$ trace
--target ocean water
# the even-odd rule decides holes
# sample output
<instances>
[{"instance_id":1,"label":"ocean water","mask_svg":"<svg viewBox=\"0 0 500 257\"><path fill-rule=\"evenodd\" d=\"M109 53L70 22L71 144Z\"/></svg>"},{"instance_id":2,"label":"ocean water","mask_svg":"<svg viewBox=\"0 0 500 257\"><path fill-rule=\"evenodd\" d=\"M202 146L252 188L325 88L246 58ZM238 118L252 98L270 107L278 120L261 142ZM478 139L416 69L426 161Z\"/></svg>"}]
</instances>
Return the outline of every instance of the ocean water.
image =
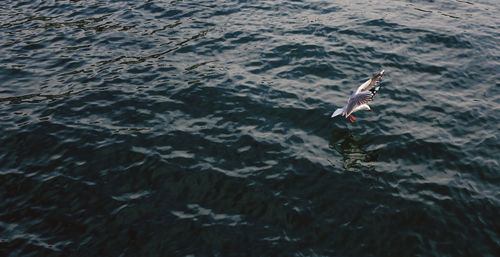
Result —
<instances>
[{"instance_id":1,"label":"ocean water","mask_svg":"<svg viewBox=\"0 0 500 257\"><path fill-rule=\"evenodd\" d=\"M496 0L416 1L188 1L9 1L0 4L0 256L479 256L500 256L500 19L500 6ZM371 105L375 112L357 112L354 124L343 118L328 118L335 109L344 105L352 90L384 68L387 72Z\"/></svg>"}]
</instances>

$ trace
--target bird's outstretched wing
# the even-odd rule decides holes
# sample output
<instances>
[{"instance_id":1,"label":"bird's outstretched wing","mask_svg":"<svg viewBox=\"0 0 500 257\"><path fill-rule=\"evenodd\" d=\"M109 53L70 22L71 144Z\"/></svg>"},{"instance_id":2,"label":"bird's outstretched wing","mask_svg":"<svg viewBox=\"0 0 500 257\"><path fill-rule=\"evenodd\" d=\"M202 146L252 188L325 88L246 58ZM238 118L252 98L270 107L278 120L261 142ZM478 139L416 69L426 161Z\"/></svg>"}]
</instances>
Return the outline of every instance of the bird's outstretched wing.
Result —
<instances>
[{"instance_id":1,"label":"bird's outstretched wing","mask_svg":"<svg viewBox=\"0 0 500 257\"><path fill-rule=\"evenodd\" d=\"M374 87L379 81L380 79L384 74L385 70L383 70L380 72L372 78L366 81L366 82L359 86L357 90L353 95L355 95L361 92L367 91Z\"/></svg>"},{"instance_id":2,"label":"bird's outstretched wing","mask_svg":"<svg viewBox=\"0 0 500 257\"><path fill-rule=\"evenodd\" d=\"M352 113L352 112L355 108L364 104L366 104L371 101L376 91L375 92L369 91L364 91L357 94L352 95L347 104L345 113L346 112L348 114Z\"/></svg>"}]
</instances>

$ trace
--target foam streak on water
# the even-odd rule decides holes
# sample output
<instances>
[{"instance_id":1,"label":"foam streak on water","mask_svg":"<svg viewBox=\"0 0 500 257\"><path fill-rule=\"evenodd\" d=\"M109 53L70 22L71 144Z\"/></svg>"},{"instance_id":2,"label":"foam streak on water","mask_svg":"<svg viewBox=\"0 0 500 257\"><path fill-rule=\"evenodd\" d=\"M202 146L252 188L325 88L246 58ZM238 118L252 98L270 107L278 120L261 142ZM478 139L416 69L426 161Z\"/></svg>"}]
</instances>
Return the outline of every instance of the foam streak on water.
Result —
<instances>
[{"instance_id":1,"label":"foam streak on water","mask_svg":"<svg viewBox=\"0 0 500 257\"><path fill-rule=\"evenodd\" d=\"M500 188L499 161L500 61L498 5L494 0L433 2L395 1L177 1L4 1L0 7L0 256L437 256L498 256L500 249ZM329 118L331 112L345 103L352 90L382 69L386 70L380 89L371 106L376 112L357 112L355 123Z\"/></svg>"}]
</instances>

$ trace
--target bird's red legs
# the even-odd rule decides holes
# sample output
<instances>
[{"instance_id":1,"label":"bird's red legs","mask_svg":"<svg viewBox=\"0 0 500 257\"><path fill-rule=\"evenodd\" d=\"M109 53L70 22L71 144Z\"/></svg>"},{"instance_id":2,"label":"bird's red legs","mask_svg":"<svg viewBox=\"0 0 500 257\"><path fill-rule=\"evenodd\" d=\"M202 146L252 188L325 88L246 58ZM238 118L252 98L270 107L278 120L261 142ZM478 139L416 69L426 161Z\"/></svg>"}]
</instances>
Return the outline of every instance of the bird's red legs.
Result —
<instances>
[{"instance_id":1,"label":"bird's red legs","mask_svg":"<svg viewBox=\"0 0 500 257\"><path fill-rule=\"evenodd\" d=\"M355 118L353 116L349 116L349 120L351 121L352 124L355 120Z\"/></svg>"},{"instance_id":2,"label":"bird's red legs","mask_svg":"<svg viewBox=\"0 0 500 257\"><path fill-rule=\"evenodd\" d=\"M370 108L370 111L373 112L374 112L373 109Z\"/></svg>"}]
</instances>

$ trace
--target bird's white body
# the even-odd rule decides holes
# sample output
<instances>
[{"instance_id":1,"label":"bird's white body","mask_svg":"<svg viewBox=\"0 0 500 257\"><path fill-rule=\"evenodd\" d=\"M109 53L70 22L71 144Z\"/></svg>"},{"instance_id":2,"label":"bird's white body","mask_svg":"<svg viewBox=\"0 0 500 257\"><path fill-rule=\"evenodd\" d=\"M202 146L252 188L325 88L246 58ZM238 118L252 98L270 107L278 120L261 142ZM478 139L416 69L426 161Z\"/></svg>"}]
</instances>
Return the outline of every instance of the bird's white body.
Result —
<instances>
[{"instance_id":1,"label":"bird's white body","mask_svg":"<svg viewBox=\"0 0 500 257\"><path fill-rule=\"evenodd\" d=\"M343 107L338 109L332 114L332 118L336 116L341 115L345 117L350 117L351 121L353 121L351 114L358 111L363 110L371 110L370 106L367 103L371 101L373 97L380 88L379 86L375 87L373 86L377 85L380 79L384 74L384 69L381 72L358 87L356 91L350 97L347 104Z\"/></svg>"}]
</instances>

